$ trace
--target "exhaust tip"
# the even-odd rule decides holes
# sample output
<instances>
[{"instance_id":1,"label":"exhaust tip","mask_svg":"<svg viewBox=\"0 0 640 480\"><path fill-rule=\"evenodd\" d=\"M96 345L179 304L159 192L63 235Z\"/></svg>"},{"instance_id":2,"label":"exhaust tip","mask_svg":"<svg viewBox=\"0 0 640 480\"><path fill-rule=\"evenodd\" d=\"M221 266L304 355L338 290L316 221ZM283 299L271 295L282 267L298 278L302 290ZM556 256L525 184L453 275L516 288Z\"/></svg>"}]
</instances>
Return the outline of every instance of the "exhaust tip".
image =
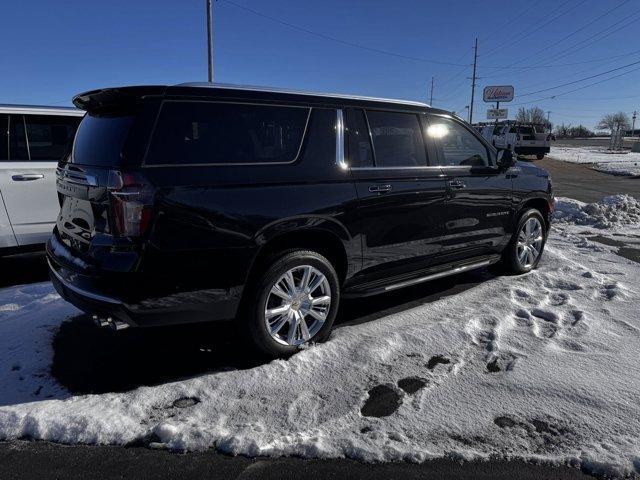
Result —
<instances>
[{"instance_id":1,"label":"exhaust tip","mask_svg":"<svg viewBox=\"0 0 640 480\"><path fill-rule=\"evenodd\" d=\"M115 331L123 330L131 326L125 322L109 317L104 318L97 315L92 315L92 319L97 326L103 328L108 327Z\"/></svg>"}]
</instances>

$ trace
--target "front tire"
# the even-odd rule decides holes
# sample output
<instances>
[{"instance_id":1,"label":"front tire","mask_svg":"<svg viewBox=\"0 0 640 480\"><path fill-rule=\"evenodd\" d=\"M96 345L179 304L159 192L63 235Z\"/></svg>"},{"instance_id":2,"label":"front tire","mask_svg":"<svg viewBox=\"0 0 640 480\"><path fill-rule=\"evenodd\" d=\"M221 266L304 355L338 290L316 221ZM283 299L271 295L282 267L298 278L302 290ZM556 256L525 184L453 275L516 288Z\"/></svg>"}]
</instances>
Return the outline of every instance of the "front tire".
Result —
<instances>
[{"instance_id":1,"label":"front tire","mask_svg":"<svg viewBox=\"0 0 640 480\"><path fill-rule=\"evenodd\" d=\"M545 154L537 154L536 156L537 160L542 160L545 156Z\"/></svg>"},{"instance_id":2,"label":"front tire","mask_svg":"<svg viewBox=\"0 0 640 480\"><path fill-rule=\"evenodd\" d=\"M337 312L340 298L339 280L334 268L326 258L316 252L304 250L296 250L282 253L266 263L245 300L248 304L245 316L244 328L254 346L263 353L271 357L280 357L289 355L300 349L303 345L313 342L322 342L328 338Z\"/></svg>"},{"instance_id":3,"label":"front tire","mask_svg":"<svg viewBox=\"0 0 640 480\"><path fill-rule=\"evenodd\" d=\"M545 227L545 222L541 213L535 209L529 209L521 215L511 240L502 255L502 264L511 273L519 274L526 273L536 268L541 258L546 240L547 231Z\"/></svg>"}]
</instances>

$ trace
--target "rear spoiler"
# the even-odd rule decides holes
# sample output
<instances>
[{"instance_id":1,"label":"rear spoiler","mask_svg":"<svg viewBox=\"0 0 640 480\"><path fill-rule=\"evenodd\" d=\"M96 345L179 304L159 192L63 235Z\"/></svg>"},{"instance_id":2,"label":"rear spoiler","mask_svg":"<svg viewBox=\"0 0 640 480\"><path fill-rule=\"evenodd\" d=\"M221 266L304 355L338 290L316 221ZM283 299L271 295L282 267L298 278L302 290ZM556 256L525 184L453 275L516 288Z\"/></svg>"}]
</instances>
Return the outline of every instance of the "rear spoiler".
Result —
<instances>
[{"instance_id":1,"label":"rear spoiler","mask_svg":"<svg viewBox=\"0 0 640 480\"><path fill-rule=\"evenodd\" d=\"M89 91L76 95L72 100L74 105L78 108L91 113L101 113L106 114L114 112L122 112L134 107L142 97L153 95L163 95L166 90L167 86L135 86L131 87L108 88Z\"/></svg>"}]
</instances>

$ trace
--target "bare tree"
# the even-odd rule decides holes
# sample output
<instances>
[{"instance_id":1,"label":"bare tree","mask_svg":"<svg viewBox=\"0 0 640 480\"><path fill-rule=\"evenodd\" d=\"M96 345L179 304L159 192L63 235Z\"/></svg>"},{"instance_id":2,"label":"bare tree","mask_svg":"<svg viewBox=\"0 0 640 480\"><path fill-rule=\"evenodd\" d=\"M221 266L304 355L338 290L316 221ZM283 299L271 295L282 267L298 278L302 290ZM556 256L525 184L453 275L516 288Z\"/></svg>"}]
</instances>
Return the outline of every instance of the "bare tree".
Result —
<instances>
[{"instance_id":1,"label":"bare tree","mask_svg":"<svg viewBox=\"0 0 640 480\"><path fill-rule=\"evenodd\" d=\"M622 130L630 129L630 120L628 115L624 112L619 112L612 114L608 114L604 116L596 127L597 129L606 130L610 131L613 134L618 133Z\"/></svg>"},{"instance_id":2,"label":"bare tree","mask_svg":"<svg viewBox=\"0 0 640 480\"><path fill-rule=\"evenodd\" d=\"M555 127L554 134L559 138L566 138L570 136L570 132L572 129L571 124L567 125L563 123L561 123Z\"/></svg>"},{"instance_id":3,"label":"bare tree","mask_svg":"<svg viewBox=\"0 0 640 480\"><path fill-rule=\"evenodd\" d=\"M546 129L551 130L551 124L547 119L545 113L540 107L535 106L528 109L520 106L516 115L516 121L519 123L528 123L539 124L544 125Z\"/></svg>"}]
</instances>

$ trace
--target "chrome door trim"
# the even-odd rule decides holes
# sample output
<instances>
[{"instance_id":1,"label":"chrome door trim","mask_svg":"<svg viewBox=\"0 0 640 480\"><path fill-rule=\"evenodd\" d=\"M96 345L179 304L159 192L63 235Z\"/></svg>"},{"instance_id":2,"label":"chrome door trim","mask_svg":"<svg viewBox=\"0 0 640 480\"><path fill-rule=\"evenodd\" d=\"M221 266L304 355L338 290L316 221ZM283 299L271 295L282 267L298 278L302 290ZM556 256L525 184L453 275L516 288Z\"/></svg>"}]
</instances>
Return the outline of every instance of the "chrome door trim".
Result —
<instances>
[{"instance_id":1,"label":"chrome door trim","mask_svg":"<svg viewBox=\"0 0 640 480\"><path fill-rule=\"evenodd\" d=\"M384 288L385 291L390 291L413 285L428 281L453 275L486 266L496 262L497 260L492 260L490 259L479 262L462 266L414 279L391 285Z\"/></svg>"}]
</instances>

